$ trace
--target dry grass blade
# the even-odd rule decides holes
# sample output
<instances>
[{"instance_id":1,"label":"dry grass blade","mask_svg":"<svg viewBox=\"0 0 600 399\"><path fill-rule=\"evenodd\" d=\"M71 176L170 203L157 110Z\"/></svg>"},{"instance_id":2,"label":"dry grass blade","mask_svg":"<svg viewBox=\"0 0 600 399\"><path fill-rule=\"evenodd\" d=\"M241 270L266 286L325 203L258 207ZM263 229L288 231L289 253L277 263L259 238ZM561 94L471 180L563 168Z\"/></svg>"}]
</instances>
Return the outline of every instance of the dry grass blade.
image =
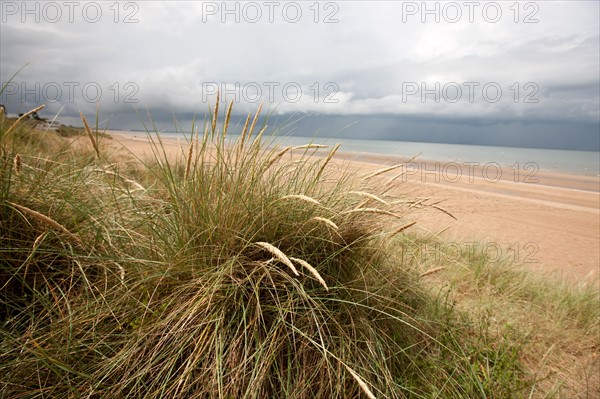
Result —
<instances>
[{"instance_id":1,"label":"dry grass blade","mask_svg":"<svg viewBox=\"0 0 600 399\"><path fill-rule=\"evenodd\" d=\"M136 189L145 191L146 189L139 183L133 180L127 178L119 174L112 171L100 169L93 169L93 171L104 174L117 177L122 180L122 181L131 185L135 187Z\"/></svg>"},{"instance_id":2,"label":"dry grass blade","mask_svg":"<svg viewBox=\"0 0 600 399\"><path fill-rule=\"evenodd\" d=\"M16 175L20 175L21 170L22 162L21 158L19 154L17 154L14 159L14 168Z\"/></svg>"},{"instance_id":3,"label":"dry grass blade","mask_svg":"<svg viewBox=\"0 0 600 399\"><path fill-rule=\"evenodd\" d=\"M405 202L410 204L408 209L420 206L426 205L428 205L424 203L431 199L431 197L425 197L420 199L412 201L401 201L397 203Z\"/></svg>"},{"instance_id":4,"label":"dry grass blade","mask_svg":"<svg viewBox=\"0 0 600 399\"><path fill-rule=\"evenodd\" d=\"M35 251L36 251L39 246L48 234L47 232L46 232L39 235L34 242L32 246L32 250Z\"/></svg>"},{"instance_id":5,"label":"dry grass blade","mask_svg":"<svg viewBox=\"0 0 600 399\"><path fill-rule=\"evenodd\" d=\"M80 239L72 233L66 228L51 218L38 212L24 206L8 201L8 205L9 204L18 210L36 219L46 225L65 234L75 241L80 244L82 243Z\"/></svg>"},{"instance_id":6,"label":"dry grass blade","mask_svg":"<svg viewBox=\"0 0 600 399\"><path fill-rule=\"evenodd\" d=\"M401 164L396 164L391 166L382 168L372 172L366 174L361 178L365 179L369 179L376 176L387 172L396 169L405 165L404 163L399 163Z\"/></svg>"},{"instance_id":7,"label":"dry grass blade","mask_svg":"<svg viewBox=\"0 0 600 399\"><path fill-rule=\"evenodd\" d=\"M211 127L211 133L214 137L218 116L219 103L220 99L220 95L219 91L217 91L215 107L214 109L212 122Z\"/></svg>"},{"instance_id":8,"label":"dry grass blade","mask_svg":"<svg viewBox=\"0 0 600 399\"><path fill-rule=\"evenodd\" d=\"M328 148L330 147L326 145L316 144L304 144L306 145L302 145L293 147L294 150L299 149L321 149Z\"/></svg>"},{"instance_id":9,"label":"dry grass blade","mask_svg":"<svg viewBox=\"0 0 600 399\"><path fill-rule=\"evenodd\" d=\"M436 205L429 205L433 208L442 212L446 214L455 220L458 220L455 216L448 211Z\"/></svg>"},{"instance_id":10,"label":"dry grass blade","mask_svg":"<svg viewBox=\"0 0 600 399\"><path fill-rule=\"evenodd\" d=\"M283 156L283 155L289 151L292 147L288 146L281 151L270 160L269 161L265 167L265 171L267 169Z\"/></svg>"},{"instance_id":11,"label":"dry grass blade","mask_svg":"<svg viewBox=\"0 0 600 399\"><path fill-rule=\"evenodd\" d=\"M308 270L319 282L325 289L326 291L330 291L327 285L324 280L316 269L307 262L301 259L293 257L289 257L289 259L299 264L304 268Z\"/></svg>"},{"instance_id":12,"label":"dry grass blade","mask_svg":"<svg viewBox=\"0 0 600 399\"><path fill-rule=\"evenodd\" d=\"M322 165L319 170L315 178L316 182L317 181L319 180L325 168L328 164L339 148L341 143L337 143L334 147L330 152Z\"/></svg>"},{"instance_id":13,"label":"dry grass blade","mask_svg":"<svg viewBox=\"0 0 600 399\"><path fill-rule=\"evenodd\" d=\"M407 173L407 171L405 170L397 174L388 180L384 185L384 187L388 186L400 177L401 177Z\"/></svg>"},{"instance_id":14,"label":"dry grass blade","mask_svg":"<svg viewBox=\"0 0 600 399\"><path fill-rule=\"evenodd\" d=\"M362 378L353 370L348 366L345 363L344 365L349 372L359 385L363 391L367 396L370 399L376 399L375 395L373 393Z\"/></svg>"},{"instance_id":15,"label":"dry grass blade","mask_svg":"<svg viewBox=\"0 0 600 399\"><path fill-rule=\"evenodd\" d=\"M435 237L436 237L440 235L444 232L448 230L449 228L450 230L450 226L447 226L443 228L433 235Z\"/></svg>"},{"instance_id":16,"label":"dry grass blade","mask_svg":"<svg viewBox=\"0 0 600 399\"><path fill-rule=\"evenodd\" d=\"M269 252L277 259L289 267L296 276L299 276L299 273L293 264L287 256L280 250L276 247L271 244L264 242L257 242L254 244L263 248Z\"/></svg>"},{"instance_id":17,"label":"dry grass blade","mask_svg":"<svg viewBox=\"0 0 600 399\"><path fill-rule=\"evenodd\" d=\"M251 112L249 112L246 119L245 123L243 127L240 139L240 146L242 146L244 145L249 123L251 116Z\"/></svg>"},{"instance_id":18,"label":"dry grass blade","mask_svg":"<svg viewBox=\"0 0 600 399\"><path fill-rule=\"evenodd\" d=\"M305 195L299 194L293 194L291 195L287 195L280 198L279 200L292 199L296 199L300 200L317 205L321 206L321 203L315 199Z\"/></svg>"},{"instance_id":19,"label":"dry grass blade","mask_svg":"<svg viewBox=\"0 0 600 399\"><path fill-rule=\"evenodd\" d=\"M223 138L225 138L226 137L229 124L231 116L232 109L233 105L233 100L231 100L228 107L224 123L223 132Z\"/></svg>"},{"instance_id":20,"label":"dry grass blade","mask_svg":"<svg viewBox=\"0 0 600 399\"><path fill-rule=\"evenodd\" d=\"M334 222L329 219L322 217L320 217L316 216L318 217L313 217L312 219L326 224L328 226L337 231L339 228Z\"/></svg>"},{"instance_id":21,"label":"dry grass blade","mask_svg":"<svg viewBox=\"0 0 600 399\"><path fill-rule=\"evenodd\" d=\"M119 275L121 282L124 282L125 276L125 270L121 265L117 265L117 267L119 270Z\"/></svg>"},{"instance_id":22,"label":"dry grass blade","mask_svg":"<svg viewBox=\"0 0 600 399\"><path fill-rule=\"evenodd\" d=\"M261 144L260 143L261 139L264 133L268 127L268 125L265 125L259 132L253 141L253 145Z\"/></svg>"},{"instance_id":23,"label":"dry grass blade","mask_svg":"<svg viewBox=\"0 0 600 399\"><path fill-rule=\"evenodd\" d=\"M194 146L194 139L190 140L186 164L186 167L184 175L184 180L187 181L189 177L191 166L193 154ZM198 130L196 130L196 137L198 134Z\"/></svg>"},{"instance_id":24,"label":"dry grass blade","mask_svg":"<svg viewBox=\"0 0 600 399\"><path fill-rule=\"evenodd\" d=\"M427 271L420 274L420 277L424 277L435 273L445 269L447 267L445 266L441 266Z\"/></svg>"},{"instance_id":25,"label":"dry grass blade","mask_svg":"<svg viewBox=\"0 0 600 399\"><path fill-rule=\"evenodd\" d=\"M401 218L401 216L389 211L384 210L376 208L356 208L354 209L353 209L341 212L342 215L346 214L361 213L372 213L386 215L391 216L397 218Z\"/></svg>"},{"instance_id":26,"label":"dry grass blade","mask_svg":"<svg viewBox=\"0 0 600 399\"><path fill-rule=\"evenodd\" d=\"M398 228L391 233L389 237L391 238L392 237L396 235L414 225L418 222L414 221L409 223L408 223Z\"/></svg>"},{"instance_id":27,"label":"dry grass blade","mask_svg":"<svg viewBox=\"0 0 600 399\"><path fill-rule=\"evenodd\" d=\"M253 133L260 114L263 105L261 103L258 108L256 112L255 116L252 122L251 126L249 130L247 139L249 140L251 137Z\"/></svg>"},{"instance_id":28,"label":"dry grass blade","mask_svg":"<svg viewBox=\"0 0 600 399\"><path fill-rule=\"evenodd\" d=\"M84 125L85 130L90 140L98 158L100 157L100 154L97 142L84 115L80 111L80 116L82 121Z\"/></svg>"},{"instance_id":29,"label":"dry grass blade","mask_svg":"<svg viewBox=\"0 0 600 399\"><path fill-rule=\"evenodd\" d=\"M373 172L368 173L363 176L363 179L369 179L376 176L387 172L408 164L415 160L417 157L421 155L421 153L419 153L405 162L380 169Z\"/></svg>"},{"instance_id":30,"label":"dry grass blade","mask_svg":"<svg viewBox=\"0 0 600 399\"><path fill-rule=\"evenodd\" d=\"M347 193L361 196L369 198L373 200L382 204L387 205L391 205L386 201L371 193L366 192L362 191L351 191Z\"/></svg>"},{"instance_id":31,"label":"dry grass blade","mask_svg":"<svg viewBox=\"0 0 600 399\"><path fill-rule=\"evenodd\" d=\"M26 118L30 115L39 111L46 107L44 103L43 105L42 105L31 110L25 113L16 120L9 128L6 132L6 136L7 135L17 126L19 122Z\"/></svg>"}]
</instances>

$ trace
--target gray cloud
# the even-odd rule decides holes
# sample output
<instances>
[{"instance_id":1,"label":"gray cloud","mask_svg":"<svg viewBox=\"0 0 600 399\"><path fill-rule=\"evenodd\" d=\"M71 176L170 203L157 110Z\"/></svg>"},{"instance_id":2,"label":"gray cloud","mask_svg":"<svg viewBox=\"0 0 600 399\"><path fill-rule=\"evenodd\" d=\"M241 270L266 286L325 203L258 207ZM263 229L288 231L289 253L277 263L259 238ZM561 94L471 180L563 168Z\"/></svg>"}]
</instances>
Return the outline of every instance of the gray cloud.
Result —
<instances>
[{"instance_id":1,"label":"gray cloud","mask_svg":"<svg viewBox=\"0 0 600 399\"><path fill-rule=\"evenodd\" d=\"M212 89L218 85L226 99L237 101L233 112L239 116L257 108L259 102L270 103L275 115L318 115L301 122L302 129L315 130L316 120L323 124L321 131L328 134L351 121L358 122L348 134L390 139L408 140L426 136L428 142L436 140L511 145L547 146L584 149L597 148L600 123L599 6L597 2L521 2L516 16L512 2L479 2L469 23L465 2L452 3L461 6L462 18L456 23L448 22L453 16L447 2L429 2L427 6L440 8L440 23L435 23L433 15L405 14L410 7L421 7L422 2L320 2L317 16L313 3L280 2L269 23L266 2L229 2L227 7L240 9L239 23L232 14L207 15L206 11L221 7L222 2L120 2L117 15L113 2L80 2L69 22L65 2L54 2L62 12L61 20L53 24L43 12L45 2L28 1L29 7L39 7L40 24L33 21L35 15L12 14L13 6L22 7L23 2L2 1L0 79L4 82L29 61L0 99L15 114L45 101L48 115L60 112L59 120L76 123L79 110L93 115L98 107L115 128L140 128L135 109L151 112L160 123L172 125L172 114L181 115L184 121L195 113L203 115L213 98ZM481 11L489 4L498 4L503 14L497 23L489 22ZM95 24L81 10L99 5L103 14ZM303 14L297 23L288 22L295 13L282 14L284 6L293 11L297 3ZM254 24L252 10L260 10L262 18ZM538 19L538 23L523 23L527 16ZM334 23L322 23L329 16L339 21ZM128 16L138 22L123 23Z\"/></svg>"}]
</instances>

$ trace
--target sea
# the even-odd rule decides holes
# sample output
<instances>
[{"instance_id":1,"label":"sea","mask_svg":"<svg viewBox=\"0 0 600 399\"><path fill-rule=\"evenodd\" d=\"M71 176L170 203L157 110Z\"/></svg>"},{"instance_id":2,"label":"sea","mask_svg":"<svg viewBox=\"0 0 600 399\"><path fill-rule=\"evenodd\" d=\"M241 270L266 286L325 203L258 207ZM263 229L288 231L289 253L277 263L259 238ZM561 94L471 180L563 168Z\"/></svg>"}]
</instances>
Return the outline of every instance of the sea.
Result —
<instances>
[{"instance_id":1,"label":"sea","mask_svg":"<svg viewBox=\"0 0 600 399\"><path fill-rule=\"evenodd\" d=\"M276 136L267 139L273 141L273 145L290 146L298 146L310 143L332 146L340 142L340 152L356 154L356 156L383 155L390 158L397 157L401 159L411 158L417 156L416 160L464 163L472 163L482 165L494 163L504 167L511 167L521 169L533 164L537 170L541 171L570 173L600 177L600 151L582 151L547 149L472 145L380 140L291 136ZM165 137L182 136L178 133L168 132L161 132ZM235 139L237 135L230 135L231 140Z\"/></svg>"}]
</instances>

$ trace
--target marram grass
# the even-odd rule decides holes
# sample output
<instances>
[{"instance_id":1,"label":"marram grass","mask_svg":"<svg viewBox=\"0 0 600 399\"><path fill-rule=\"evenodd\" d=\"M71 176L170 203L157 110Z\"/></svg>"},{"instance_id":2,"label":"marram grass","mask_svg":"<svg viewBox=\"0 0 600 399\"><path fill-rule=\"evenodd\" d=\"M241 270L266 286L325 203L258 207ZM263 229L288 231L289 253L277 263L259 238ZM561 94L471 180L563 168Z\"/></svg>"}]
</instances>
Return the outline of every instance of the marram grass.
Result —
<instances>
[{"instance_id":1,"label":"marram grass","mask_svg":"<svg viewBox=\"0 0 600 399\"><path fill-rule=\"evenodd\" d=\"M179 157L168 156L158 135L148 134L155 157L131 162L113 157L85 122L91 145L75 145L44 132L43 141L35 138L43 133L6 121L0 130L0 398L333 398L478 397L501 398L528 396L534 383L518 359L522 342L488 330L485 325L453 309L442 295L431 295L418 274L429 277L445 265L430 265L425 273L401 255L414 243L399 238L413 223L409 209L424 202L394 197L378 188L374 178L394 169L380 170L362 179L333 167L332 158L337 146L325 157L315 156L316 146L279 149L263 136L267 125L258 126L260 111L247 117L242 133L234 142L224 136L230 124L231 104L221 127L218 122L218 100L202 134L192 135ZM22 166L14 166L17 155Z\"/></svg>"}]
</instances>

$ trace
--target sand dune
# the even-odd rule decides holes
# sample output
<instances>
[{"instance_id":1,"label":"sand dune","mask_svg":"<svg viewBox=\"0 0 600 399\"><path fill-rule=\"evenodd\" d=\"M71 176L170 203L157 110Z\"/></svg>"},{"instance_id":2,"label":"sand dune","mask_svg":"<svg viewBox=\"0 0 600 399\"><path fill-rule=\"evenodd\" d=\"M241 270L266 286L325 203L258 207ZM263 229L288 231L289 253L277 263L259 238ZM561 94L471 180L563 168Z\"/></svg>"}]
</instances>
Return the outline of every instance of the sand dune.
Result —
<instances>
[{"instance_id":1,"label":"sand dune","mask_svg":"<svg viewBox=\"0 0 600 399\"><path fill-rule=\"evenodd\" d=\"M430 197L443 201L442 206L455 216L457 221L440 212L419 211L413 216L422 232L433 233L446 229L440 236L449 242L464 246L473 241L486 244L471 247L476 251L484 251L491 260L501 255L514 259L525 267L540 271L545 274L555 274L579 281L600 282L600 197L598 177L538 171L532 179L526 179L526 174L517 176L511 171L498 178L486 176L480 169L466 170L456 174L456 168L444 169L443 165L432 161L421 163L417 160L398 186L399 192L419 197ZM340 153L336 155L338 162L348 162L352 169L369 170L403 161L393 157ZM112 146L116 149L122 146L140 157L152 154L144 133L137 134L113 132ZM176 139L164 139L164 145L168 152L177 153L181 148ZM438 167L438 177L433 171Z\"/></svg>"}]
</instances>

